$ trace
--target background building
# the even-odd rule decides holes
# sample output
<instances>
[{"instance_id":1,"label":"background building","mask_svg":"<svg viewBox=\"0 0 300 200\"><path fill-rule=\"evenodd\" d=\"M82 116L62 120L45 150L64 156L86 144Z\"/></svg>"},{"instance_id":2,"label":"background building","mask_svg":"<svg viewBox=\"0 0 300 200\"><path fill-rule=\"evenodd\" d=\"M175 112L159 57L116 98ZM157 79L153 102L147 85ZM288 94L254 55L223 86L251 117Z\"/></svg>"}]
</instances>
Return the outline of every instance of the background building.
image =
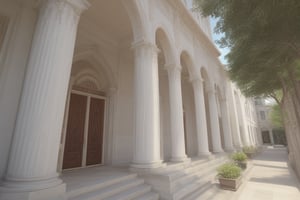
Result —
<instances>
[{"instance_id":1,"label":"background building","mask_svg":"<svg viewBox=\"0 0 300 200\"><path fill-rule=\"evenodd\" d=\"M283 127L276 127L272 121L271 116L271 114L274 104L270 103L268 104L264 98L255 98L255 104L258 122L260 130L262 140L263 144L270 144L274 145L275 144L279 144L286 145L286 140L284 131Z\"/></svg>"}]
</instances>

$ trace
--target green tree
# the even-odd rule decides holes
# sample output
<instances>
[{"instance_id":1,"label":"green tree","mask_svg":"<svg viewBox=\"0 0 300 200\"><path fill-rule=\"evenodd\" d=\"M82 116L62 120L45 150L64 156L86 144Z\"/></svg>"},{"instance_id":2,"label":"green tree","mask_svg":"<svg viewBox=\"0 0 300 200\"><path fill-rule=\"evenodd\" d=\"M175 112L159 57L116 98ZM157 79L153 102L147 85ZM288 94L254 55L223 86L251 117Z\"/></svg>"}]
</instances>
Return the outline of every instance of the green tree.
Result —
<instances>
[{"instance_id":1,"label":"green tree","mask_svg":"<svg viewBox=\"0 0 300 200\"><path fill-rule=\"evenodd\" d=\"M228 65L228 71L231 79L237 83L246 96L272 96L277 102L283 115L283 121L286 132L289 147L293 164L300 177L300 163L299 159L293 159L292 157L300 157L300 0L195 0L199 9L204 16L211 16L219 19L216 27L215 32L220 33L224 33L224 37L217 42L222 46L231 48L231 52L227 55ZM275 94L279 92L282 94L280 98Z\"/></svg>"},{"instance_id":2,"label":"green tree","mask_svg":"<svg viewBox=\"0 0 300 200\"><path fill-rule=\"evenodd\" d=\"M271 121L273 126L277 128L283 128L283 122L280 106L277 104L276 104L272 106L272 109L270 115Z\"/></svg>"},{"instance_id":3,"label":"green tree","mask_svg":"<svg viewBox=\"0 0 300 200\"><path fill-rule=\"evenodd\" d=\"M223 46L229 47L231 51L227 56L229 64L229 71L232 79L237 82L240 87L245 94L250 96L269 95L274 96L274 92L283 88L289 88L294 87L294 92L300 97L296 82L299 78L300 38L300 1L296 0L253 0L249 1L245 0L196 0L200 6L199 7L205 16L210 15L219 19L215 31L225 33L225 36L217 42Z\"/></svg>"}]
</instances>

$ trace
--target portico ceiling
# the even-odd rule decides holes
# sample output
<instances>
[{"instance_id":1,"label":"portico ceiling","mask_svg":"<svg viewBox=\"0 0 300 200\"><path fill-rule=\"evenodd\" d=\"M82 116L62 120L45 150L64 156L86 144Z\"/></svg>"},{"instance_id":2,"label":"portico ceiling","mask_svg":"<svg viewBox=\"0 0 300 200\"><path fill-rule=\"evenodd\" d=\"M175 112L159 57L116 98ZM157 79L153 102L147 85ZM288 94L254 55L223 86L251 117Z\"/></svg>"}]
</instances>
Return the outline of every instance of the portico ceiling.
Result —
<instances>
[{"instance_id":1,"label":"portico ceiling","mask_svg":"<svg viewBox=\"0 0 300 200\"><path fill-rule=\"evenodd\" d=\"M79 28L79 32L88 32L99 36L106 37L110 40L118 43L132 36L132 31L130 22L129 17L123 5L120 0L89 0L91 5L89 9L83 13L80 21Z\"/></svg>"}]
</instances>

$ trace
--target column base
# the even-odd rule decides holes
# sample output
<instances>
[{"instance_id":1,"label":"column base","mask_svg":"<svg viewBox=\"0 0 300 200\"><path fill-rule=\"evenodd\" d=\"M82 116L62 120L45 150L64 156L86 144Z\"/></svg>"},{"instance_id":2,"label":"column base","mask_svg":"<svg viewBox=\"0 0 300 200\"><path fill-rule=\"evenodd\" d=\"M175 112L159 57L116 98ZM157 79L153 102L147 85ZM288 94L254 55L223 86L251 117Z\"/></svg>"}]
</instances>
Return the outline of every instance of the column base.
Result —
<instances>
[{"instance_id":1,"label":"column base","mask_svg":"<svg viewBox=\"0 0 300 200\"><path fill-rule=\"evenodd\" d=\"M0 199L7 200L58 200L66 200L66 195L65 197L66 191L66 186L65 184L61 182L61 184L47 188L43 189L33 189L30 191L28 187L23 188L21 187L6 187L4 183L3 186L0 186ZM24 182L21 184L25 186Z\"/></svg>"},{"instance_id":2,"label":"column base","mask_svg":"<svg viewBox=\"0 0 300 200\"><path fill-rule=\"evenodd\" d=\"M212 154L211 152L199 152L197 156L197 157L202 158L208 159L209 158L213 155Z\"/></svg>"},{"instance_id":3,"label":"column base","mask_svg":"<svg viewBox=\"0 0 300 200\"><path fill-rule=\"evenodd\" d=\"M220 153L224 153L224 150L223 149L219 149L217 150L213 150L212 154L213 153L217 154Z\"/></svg>"},{"instance_id":4,"label":"column base","mask_svg":"<svg viewBox=\"0 0 300 200\"><path fill-rule=\"evenodd\" d=\"M225 148L224 151L228 153L232 153L235 152L235 149L231 148Z\"/></svg>"},{"instance_id":5,"label":"column base","mask_svg":"<svg viewBox=\"0 0 300 200\"><path fill-rule=\"evenodd\" d=\"M156 171L157 169L158 168L163 167L167 164L164 164L162 160L161 160L157 162L143 164L139 163L132 163L130 166L130 171L137 173L142 173Z\"/></svg>"},{"instance_id":6,"label":"column base","mask_svg":"<svg viewBox=\"0 0 300 200\"><path fill-rule=\"evenodd\" d=\"M241 146L234 146L235 150L238 151L242 151L243 147Z\"/></svg>"},{"instance_id":7,"label":"column base","mask_svg":"<svg viewBox=\"0 0 300 200\"><path fill-rule=\"evenodd\" d=\"M180 162L184 162L182 163L187 162L191 161L190 160L190 157L189 159L186 155L182 157L172 157L170 160L170 162L179 163Z\"/></svg>"}]
</instances>

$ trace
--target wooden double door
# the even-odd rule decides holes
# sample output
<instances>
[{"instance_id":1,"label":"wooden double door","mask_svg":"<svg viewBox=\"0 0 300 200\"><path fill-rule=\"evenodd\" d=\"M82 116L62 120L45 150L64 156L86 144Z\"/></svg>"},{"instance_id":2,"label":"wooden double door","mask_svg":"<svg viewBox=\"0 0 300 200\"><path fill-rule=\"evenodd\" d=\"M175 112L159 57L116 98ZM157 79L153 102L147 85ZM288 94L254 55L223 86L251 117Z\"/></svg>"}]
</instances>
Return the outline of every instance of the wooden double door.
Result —
<instances>
[{"instance_id":1,"label":"wooden double door","mask_svg":"<svg viewBox=\"0 0 300 200\"><path fill-rule=\"evenodd\" d=\"M65 142L63 162L63 169L77 168L82 167L94 165L102 164L103 142L104 121L105 105L105 99L98 97L75 93L72 93L70 97L69 109L66 133Z\"/></svg>"}]
</instances>

